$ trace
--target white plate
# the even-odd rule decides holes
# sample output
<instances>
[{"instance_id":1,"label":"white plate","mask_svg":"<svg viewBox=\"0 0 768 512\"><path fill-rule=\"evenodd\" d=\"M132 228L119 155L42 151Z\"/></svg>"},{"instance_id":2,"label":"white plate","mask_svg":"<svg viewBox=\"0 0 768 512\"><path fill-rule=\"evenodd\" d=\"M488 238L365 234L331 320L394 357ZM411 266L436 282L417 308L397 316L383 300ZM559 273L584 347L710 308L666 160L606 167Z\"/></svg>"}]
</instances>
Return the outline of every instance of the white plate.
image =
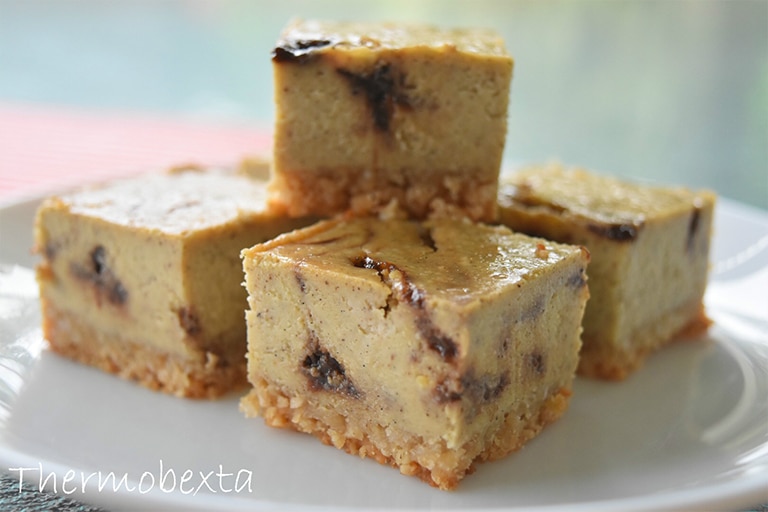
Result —
<instances>
[{"instance_id":1,"label":"white plate","mask_svg":"<svg viewBox=\"0 0 768 512\"><path fill-rule=\"evenodd\" d=\"M501 461L483 464L453 492L444 492L371 461L353 457L322 444L309 436L265 427L260 419L245 419L237 410L237 397L214 402L182 400L152 392L48 353L42 341L29 251L35 200L0 206L0 263L18 265L0 272L0 469L37 488L42 475L50 488L55 476L58 492L112 509L154 508L190 510L389 508L393 509L618 510L695 509L737 509L768 502L768 213L723 200L716 215L713 278L705 301L716 323L707 336L696 342L674 344L650 360L640 372L621 384L578 379L569 412L521 451ZM119 490L114 493L109 471L117 478Z\"/></svg>"}]
</instances>

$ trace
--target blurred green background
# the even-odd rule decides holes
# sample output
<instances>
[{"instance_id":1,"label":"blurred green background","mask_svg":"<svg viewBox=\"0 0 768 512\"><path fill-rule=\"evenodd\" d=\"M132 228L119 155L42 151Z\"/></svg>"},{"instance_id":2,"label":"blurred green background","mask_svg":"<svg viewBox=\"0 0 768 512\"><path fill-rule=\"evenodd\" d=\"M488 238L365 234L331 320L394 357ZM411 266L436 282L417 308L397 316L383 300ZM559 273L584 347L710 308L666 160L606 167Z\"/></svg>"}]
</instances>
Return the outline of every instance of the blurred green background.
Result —
<instances>
[{"instance_id":1,"label":"blurred green background","mask_svg":"<svg viewBox=\"0 0 768 512\"><path fill-rule=\"evenodd\" d=\"M26 102L100 109L166 113L190 118L270 126L273 116L270 52L282 26L292 17L345 19L426 21L447 26L469 25L494 27L502 34L516 62L512 88L505 165L553 159L635 179L713 188L722 195L768 210L768 0L651 0L603 1L425 0L355 1L283 0L279 1L127 0L0 0L0 102Z\"/></svg>"}]
</instances>

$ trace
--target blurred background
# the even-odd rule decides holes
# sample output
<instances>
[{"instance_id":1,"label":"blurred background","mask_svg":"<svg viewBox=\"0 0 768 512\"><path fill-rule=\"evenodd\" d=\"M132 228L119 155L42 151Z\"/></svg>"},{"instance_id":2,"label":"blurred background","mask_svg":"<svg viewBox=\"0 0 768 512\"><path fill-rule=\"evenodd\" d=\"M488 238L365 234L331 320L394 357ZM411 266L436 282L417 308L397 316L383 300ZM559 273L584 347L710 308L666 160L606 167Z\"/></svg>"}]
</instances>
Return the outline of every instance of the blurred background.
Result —
<instances>
[{"instance_id":1,"label":"blurred background","mask_svg":"<svg viewBox=\"0 0 768 512\"><path fill-rule=\"evenodd\" d=\"M0 0L0 104L69 107L91 111L152 113L175 118L269 130L274 116L270 52L282 26L292 17L345 19L426 21L445 26L471 25L493 27L502 34L515 61L504 166L554 159L629 178L712 188L727 197L768 210L768 0L519 1L513 0L382 0L374 2L338 0L223 1L203 0Z\"/></svg>"}]
</instances>

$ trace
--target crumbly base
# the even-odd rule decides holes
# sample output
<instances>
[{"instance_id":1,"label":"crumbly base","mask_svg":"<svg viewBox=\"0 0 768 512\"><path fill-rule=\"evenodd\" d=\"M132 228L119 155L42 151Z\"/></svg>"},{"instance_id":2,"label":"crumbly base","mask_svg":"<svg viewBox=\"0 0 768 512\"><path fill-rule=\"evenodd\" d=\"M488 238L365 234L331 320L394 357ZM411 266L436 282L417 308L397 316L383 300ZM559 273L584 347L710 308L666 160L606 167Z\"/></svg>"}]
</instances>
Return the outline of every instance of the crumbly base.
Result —
<instances>
[{"instance_id":1,"label":"crumbly base","mask_svg":"<svg viewBox=\"0 0 768 512\"><path fill-rule=\"evenodd\" d=\"M243 354L242 360L233 358L229 361L209 352L202 355L200 361L185 359L171 355L137 342L107 336L95 329L86 322L63 311L43 297L41 301L43 318L43 333L51 349L62 356L132 381L150 389L185 398L215 398L232 391L244 388L246 384L246 361Z\"/></svg>"},{"instance_id":2,"label":"crumbly base","mask_svg":"<svg viewBox=\"0 0 768 512\"><path fill-rule=\"evenodd\" d=\"M321 173L281 171L279 175L274 176L270 186L272 206L285 211L292 217L312 215L330 216L341 213L349 213L355 215L369 215L391 210L394 202L405 217L424 219L432 215L449 216L464 216L476 221L492 222L497 219L497 183L483 181L468 175L446 176L435 173L429 176L422 176L419 181L401 183L367 177L357 171L346 170L325 175Z\"/></svg>"},{"instance_id":3,"label":"crumbly base","mask_svg":"<svg viewBox=\"0 0 768 512\"><path fill-rule=\"evenodd\" d=\"M470 440L459 448L448 448L444 441L429 442L417 434L394 429L392 425L384 427L362 411L352 414L343 415L326 407L314 406L302 396L289 396L278 387L262 379L257 379L252 390L240 402L241 411L248 417L262 416L267 425L312 434L324 443L363 458L371 458L382 464L398 468L402 474L417 477L435 487L445 490L455 489L464 476L473 472L476 463L500 459L522 447L546 426L561 417L568 407L571 389L562 388L549 395L537 408L509 411L498 429L487 438Z\"/></svg>"},{"instance_id":4,"label":"crumbly base","mask_svg":"<svg viewBox=\"0 0 768 512\"><path fill-rule=\"evenodd\" d=\"M584 337L577 373L582 376L607 380L622 381L641 367L649 356L664 346L674 341L695 338L707 331L712 322L706 315L703 304L698 303L697 313L691 318L691 307L687 306L672 312L664 317L648 324L648 327L635 333L630 344L622 347L607 344L591 343L588 337Z\"/></svg>"}]
</instances>

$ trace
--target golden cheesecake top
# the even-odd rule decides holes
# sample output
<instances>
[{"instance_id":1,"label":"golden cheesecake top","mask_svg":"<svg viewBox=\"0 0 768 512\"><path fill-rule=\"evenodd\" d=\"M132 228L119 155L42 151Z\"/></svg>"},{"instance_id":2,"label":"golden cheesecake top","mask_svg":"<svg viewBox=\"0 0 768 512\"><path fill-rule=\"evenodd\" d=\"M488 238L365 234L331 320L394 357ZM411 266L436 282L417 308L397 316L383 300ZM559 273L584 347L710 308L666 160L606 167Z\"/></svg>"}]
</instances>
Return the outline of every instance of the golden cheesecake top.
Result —
<instances>
[{"instance_id":1,"label":"golden cheesecake top","mask_svg":"<svg viewBox=\"0 0 768 512\"><path fill-rule=\"evenodd\" d=\"M136 177L119 179L48 199L46 207L68 210L71 214L93 217L118 225L157 231L172 235L183 235L189 232L207 229L236 221L244 216L264 214L267 210L266 202L267 198L265 181L256 179L229 169L186 167L158 173L146 173Z\"/></svg>"},{"instance_id":2,"label":"golden cheesecake top","mask_svg":"<svg viewBox=\"0 0 768 512\"><path fill-rule=\"evenodd\" d=\"M267 251L276 261L300 265L304 272L311 268L352 277L369 278L376 275L409 300L418 302L420 290L456 302L465 302L486 297L512 285L534 279L547 271L556 263L581 251L587 252L578 246L559 244L514 233L506 227L483 225L455 219L435 219L422 222L403 220L381 220L373 218L359 218L350 220L329 220L281 236L243 251L243 256L248 258Z\"/></svg>"},{"instance_id":3,"label":"golden cheesecake top","mask_svg":"<svg viewBox=\"0 0 768 512\"><path fill-rule=\"evenodd\" d=\"M296 19L287 25L282 33L273 53L274 60L280 62L300 61L314 54L321 53L330 49L343 49L391 50L418 47L425 47L448 52L460 52L479 55L509 58L501 37L493 30L481 28L443 28L426 24L422 24L325 21Z\"/></svg>"},{"instance_id":4,"label":"golden cheesecake top","mask_svg":"<svg viewBox=\"0 0 768 512\"><path fill-rule=\"evenodd\" d=\"M647 218L671 216L696 208L714 200L714 194L707 191L696 192L680 187L660 187L630 182L598 174L579 168L567 168L560 164L527 167L502 178L499 189L499 203L502 208L518 206L529 207L541 207L558 212L566 212L572 215L609 224L628 223L641 223Z\"/></svg>"}]
</instances>

